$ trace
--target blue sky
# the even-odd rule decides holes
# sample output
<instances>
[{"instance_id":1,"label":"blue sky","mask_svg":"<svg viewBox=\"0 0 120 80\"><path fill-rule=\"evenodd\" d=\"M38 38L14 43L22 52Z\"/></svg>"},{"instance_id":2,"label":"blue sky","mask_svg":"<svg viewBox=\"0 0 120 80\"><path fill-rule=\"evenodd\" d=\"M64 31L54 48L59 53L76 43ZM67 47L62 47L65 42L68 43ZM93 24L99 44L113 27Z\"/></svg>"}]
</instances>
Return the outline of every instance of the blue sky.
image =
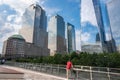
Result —
<instances>
[{"instance_id":1,"label":"blue sky","mask_svg":"<svg viewBox=\"0 0 120 80\"><path fill-rule=\"evenodd\" d=\"M33 3L37 3L36 2L41 5L43 9L44 8L47 14L48 18L48 21L50 17L56 14L58 14L62 16L64 18L65 22L69 22L75 26L76 32L76 37L77 49L80 50L80 0L16 0L18 1L14 0L0 0L0 53L2 53L2 51L3 41L7 39L9 37L14 34L18 34L19 30L21 27L21 19L22 21L21 17L26 8Z\"/></svg>"}]
</instances>

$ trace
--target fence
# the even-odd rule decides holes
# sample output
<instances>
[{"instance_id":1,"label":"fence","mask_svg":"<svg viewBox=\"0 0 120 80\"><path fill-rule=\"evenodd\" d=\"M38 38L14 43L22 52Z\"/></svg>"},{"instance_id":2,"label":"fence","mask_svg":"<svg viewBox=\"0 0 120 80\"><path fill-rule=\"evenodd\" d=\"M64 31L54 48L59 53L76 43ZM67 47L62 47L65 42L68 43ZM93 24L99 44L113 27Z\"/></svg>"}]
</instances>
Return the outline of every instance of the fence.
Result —
<instances>
[{"instance_id":1,"label":"fence","mask_svg":"<svg viewBox=\"0 0 120 80\"><path fill-rule=\"evenodd\" d=\"M120 80L120 69L118 68L112 68L100 67L96 67L84 66L74 65L74 67L72 71L71 70L71 75L70 77L75 79L76 80ZM66 69L65 65L59 65L49 64L45 64L39 63L41 64L36 63L38 64L28 63L23 63L11 62L7 62L6 65L19 67L27 69L36 71L50 74L63 77L66 77Z\"/></svg>"}]
</instances>

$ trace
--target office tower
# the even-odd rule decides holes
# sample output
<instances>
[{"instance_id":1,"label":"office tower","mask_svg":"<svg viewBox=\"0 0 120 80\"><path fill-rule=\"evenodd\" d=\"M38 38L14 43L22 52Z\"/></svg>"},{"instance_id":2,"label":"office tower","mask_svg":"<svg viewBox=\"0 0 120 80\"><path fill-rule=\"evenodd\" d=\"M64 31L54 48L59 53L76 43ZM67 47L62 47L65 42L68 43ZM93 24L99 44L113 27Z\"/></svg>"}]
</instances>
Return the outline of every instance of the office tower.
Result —
<instances>
[{"instance_id":1,"label":"office tower","mask_svg":"<svg viewBox=\"0 0 120 80\"><path fill-rule=\"evenodd\" d=\"M70 52L76 51L75 36L75 29L73 25L69 23L66 24L67 30L67 42L66 40L67 46L67 52L72 53Z\"/></svg>"},{"instance_id":2,"label":"office tower","mask_svg":"<svg viewBox=\"0 0 120 80\"><path fill-rule=\"evenodd\" d=\"M82 0L81 3L81 51L84 52L92 53L96 52L97 53L101 53L103 52L101 43L101 39L99 42L99 38L101 38L100 35L100 30L99 30L100 28L98 24L98 23L95 10L93 9L95 9L93 4L93 0ZM96 43L96 37L98 41Z\"/></svg>"},{"instance_id":3,"label":"office tower","mask_svg":"<svg viewBox=\"0 0 120 80\"><path fill-rule=\"evenodd\" d=\"M119 15L120 11L120 0L112 0L105 5L107 5L107 9L110 21L110 24L113 38L115 42L116 46L118 52L120 52L120 29L119 31L120 25L120 13Z\"/></svg>"},{"instance_id":4,"label":"office tower","mask_svg":"<svg viewBox=\"0 0 120 80\"><path fill-rule=\"evenodd\" d=\"M107 34L106 37L106 43L105 41L106 47L108 50L107 52L111 53L116 52L116 48L114 40L112 34L110 24L108 13L106 5L107 2L111 0L105 0L107 1L103 0L100 0L101 8L102 16L103 18L103 22L106 34Z\"/></svg>"},{"instance_id":5,"label":"office tower","mask_svg":"<svg viewBox=\"0 0 120 80\"><path fill-rule=\"evenodd\" d=\"M38 46L47 48L48 42L47 40L48 34L46 31L47 21L46 15L44 10L37 4L33 4L29 6L25 11L22 18L22 27L20 31L20 34L25 38L26 42L28 42L33 43L33 44Z\"/></svg>"},{"instance_id":6,"label":"office tower","mask_svg":"<svg viewBox=\"0 0 120 80\"><path fill-rule=\"evenodd\" d=\"M25 53L25 39L20 35L14 35L10 36L5 42L4 40L3 51L2 49L3 55L7 58L13 58L17 57L15 58L23 56Z\"/></svg>"},{"instance_id":7,"label":"office tower","mask_svg":"<svg viewBox=\"0 0 120 80\"><path fill-rule=\"evenodd\" d=\"M42 50L41 54L45 55L49 53L48 44L48 34L46 30L47 26L47 19L45 11L37 4L33 4L29 6L25 11L22 18L22 27L19 33L24 37L27 43L31 43L31 45L37 46L43 49L40 50Z\"/></svg>"},{"instance_id":8,"label":"office tower","mask_svg":"<svg viewBox=\"0 0 120 80\"><path fill-rule=\"evenodd\" d=\"M50 50L50 54L53 55L56 53L59 53L64 54L66 51L65 34L65 23L63 18L59 15L54 15L56 16L51 17L48 24L48 31L49 35L48 40L48 47Z\"/></svg>"},{"instance_id":9,"label":"office tower","mask_svg":"<svg viewBox=\"0 0 120 80\"><path fill-rule=\"evenodd\" d=\"M105 51L106 52L107 51L106 48L105 43L106 39L105 34L104 25L102 13L101 5L100 0L92 0L93 2L93 4L94 8L97 21L99 33L101 45L104 52Z\"/></svg>"}]
</instances>

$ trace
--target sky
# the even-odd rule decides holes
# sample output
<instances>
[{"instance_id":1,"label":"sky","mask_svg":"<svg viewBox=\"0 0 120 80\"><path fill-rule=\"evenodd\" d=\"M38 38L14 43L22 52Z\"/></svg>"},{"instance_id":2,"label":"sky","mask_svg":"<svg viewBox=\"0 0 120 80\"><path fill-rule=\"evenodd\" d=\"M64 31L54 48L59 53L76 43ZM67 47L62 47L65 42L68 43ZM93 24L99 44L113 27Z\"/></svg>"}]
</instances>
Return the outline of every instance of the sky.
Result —
<instances>
[{"instance_id":1,"label":"sky","mask_svg":"<svg viewBox=\"0 0 120 80\"><path fill-rule=\"evenodd\" d=\"M21 18L26 8L30 5L34 3L36 3L40 5L46 12L48 19L49 22L49 18L54 15L57 14L61 15L64 19L65 22L68 22L74 25L75 26L76 34L76 46L77 50L80 50L80 0L16 0L18 1L14 0L0 0L0 53L2 53L3 41L5 41L9 37L14 34L18 34L19 30L22 26L22 22L21 24L22 19Z\"/></svg>"}]
</instances>

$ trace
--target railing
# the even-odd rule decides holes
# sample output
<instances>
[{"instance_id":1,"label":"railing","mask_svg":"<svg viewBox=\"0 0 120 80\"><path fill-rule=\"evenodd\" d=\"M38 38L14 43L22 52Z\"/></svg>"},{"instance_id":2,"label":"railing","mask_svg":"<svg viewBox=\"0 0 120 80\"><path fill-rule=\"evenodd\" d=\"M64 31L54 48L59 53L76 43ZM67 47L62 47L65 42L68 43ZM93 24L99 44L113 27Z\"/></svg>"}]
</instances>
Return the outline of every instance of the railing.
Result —
<instances>
[{"instance_id":1,"label":"railing","mask_svg":"<svg viewBox=\"0 0 120 80\"><path fill-rule=\"evenodd\" d=\"M76 80L120 80L120 68L114 68L98 67L82 66L75 65L73 69L72 71L71 69L71 75L70 77L75 79ZM20 63L12 62L8 62L5 64L12 66L20 67L23 68L36 71L50 74L63 77L66 77L66 69L65 65L59 65L49 64L45 64L39 63L41 64L26 63Z\"/></svg>"}]
</instances>

